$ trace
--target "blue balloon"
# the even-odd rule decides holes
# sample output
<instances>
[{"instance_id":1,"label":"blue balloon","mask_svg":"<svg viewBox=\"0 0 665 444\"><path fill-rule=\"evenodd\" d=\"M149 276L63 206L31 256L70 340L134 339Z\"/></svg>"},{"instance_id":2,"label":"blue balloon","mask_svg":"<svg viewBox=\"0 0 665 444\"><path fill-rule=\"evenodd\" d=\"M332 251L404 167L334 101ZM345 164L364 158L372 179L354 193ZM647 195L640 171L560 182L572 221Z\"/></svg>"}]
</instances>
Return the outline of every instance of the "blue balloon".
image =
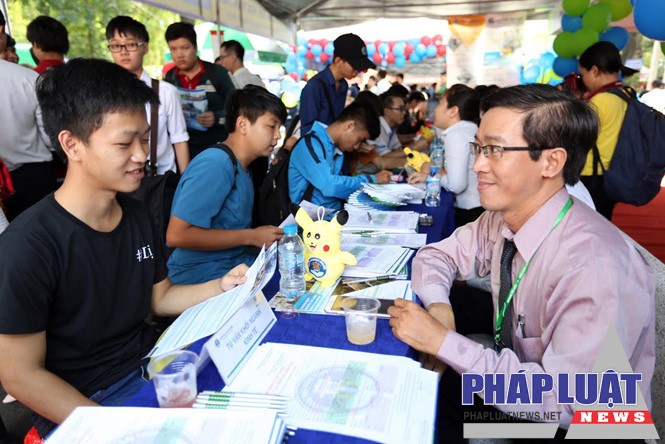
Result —
<instances>
[{"instance_id":1,"label":"blue balloon","mask_svg":"<svg viewBox=\"0 0 665 444\"><path fill-rule=\"evenodd\" d=\"M426 47L426 56L429 58L435 57L437 54L437 48L435 45L431 44Z\"/></svg>"},{"instance_id":2,"label":"blue balloon","mask_svg":"<svg viewBox=\"0 0 665 444\"><path fill-rule=\"evenodd\" d=\"M538 61L538 63L544 71L545 70L549 69L554 61L556 57L556 55L552 53L548 52L541 55Z\"/></svg>"},{"instance_id":3,"label":"blue balloon","mask_svg":"<svg viewBox=\"0 0 665 444\"><path fill-rule=\"evenodd\" d=\"M293 53L289 53L287 56L287 63L291 63L295 64L297 60L297 55Z\"/></svg>"},{"instance_id":4,"label":"blue balloon","mask_svg":"<svg viewBox=\"0 0 665 444\"><path fill-rule=\"evenodd\" d=\"M397 57L405 55L404 54L404 52L406 45L404 42L399 42L395 44L393 48L393 52Z\"/></svg>"},{"instance_id":5,"label":"blue balloon","mask_svg":"<svg viewBox=\"0 0 665 444\"><path fill-rule=\"evenodd\" d=\"M287 62L284 67L286 72L288 73L297 71L297 64L295 63L291 63Z\"/></svg>"},{"instance_id":6,"label":"blue balloon","mask_svg":"<svg viewBox=\"0 0 665 444\"><path fill-rule=\"evenodd\" d=\"M323 50L321 46L322 45L316 44L312 46L311 51L313 55L317 57L322 53Z\"/></svg>"},{"instance_id":7,"label":"blue balloon","mask_svg":"<svg viewBox=\"0 0 665 444\"><path fill-rule=\"evenodd\" d=\"M538 79L541 73L541 69L538 65L534 64L527 64L524 69L522 73L522 77L523 83L535 83Z\"/></svg>"},{"instance_id":8,"label":"blue balloon","mask_svg":"<svg viewBox=\"0 0 665 444\"><path fill-rule=\"evenodd\" d=\"M379 53L382 55L386 55L389 51L390 49L388 44L386 43L381 43L378 48Z\"/></svg>"},{"instance_id":9,"label":"blue balloon","mask_svg":"<svg viewBox=\"0 0 665 444\"><path fill-rule=\"evenodd\" d=\"M376 49L374 42L371 42L366 46L367 50L367 54L370 59L375 53Z\"/></svg>"},{"instance_id":10,"label":"blue balloon","mask_svg":"<svg viewBox=\"0 0 665 444\"><path fill-rule=\"evenodd\" d=\"M307 47L303 45L299 45L297 48L297 55L304 58L307 53Z\"/></svg>"},{"instance_id":11,"label":"blue balloon","mask_svg":"<svg viewBox=\"0 0 665 444\"><path fill-rule=\"evenodd\" d=\"M333 42L330 42L325 45L324 52L329 55L332 56L334 52L334 46Z\"/></svg>"},{"instance_id":12,"label":"blue balloon","mask_svg":"<svg viewBox=\"0 0 665 444\"><path fill-rule=\"evenodd\" d=\"M634 3L633 15L636 28L640 33L649 38L654 40L665 41L665 12L665 1L661 0L636 0Z\"/></svg>"},{"instance_id":13,"label":"blue balloon","mask_svg":"<svg viewBox=\"0 0 665 444\"><path fill-rule=\"evenodd\" d=\"M305 66L301 65L297 67L297 72L300 77L301 77L306 73L306 69Z\"/></svg>"},{"instance_id":14,"label":"blue balloon","mask_svg":"<svg viewBox=\"0 0 665 444\"><path fill-rule=\"evenodd\" d=\"M307 44L307 40L304 36L298 35L296 39L296 42L297 46L306 46Z\"/></svg>"},{"instance_id":15,"label":"blue balloon","mask_svg":"<svg viewBox=\"0 0 665 444\"><path fill-rule=\"evenodd\" d=\"M406 62L406 60L404 56L396 56L396 58L394 64L397 67L401 67L405 66Z\"/></svg>"},{"instance_id":16,"label":"blue balloon","mask_svg":"<svg viewBox=\"0 0 665 444\"><path fill-rule=\"evenodd\" d=\"M582 27L582 16L572 16L565 14L562 16L561 25L563 31L574 32Z\"/></svg>"},{"instance_id":17,"label":"blue balloon","mask_svg":"<svg viewBox=\"0 0 665 444\"><path fill-rule=\"evenodd\" d=\"M420 39L414 38L416 39L410 39L409 41L415 48L419 43L420 45Z\"/></svg>"},{"instance_id":18,"label":"blue balloon","mask_svg":"<svg viewBox=\"0 0 665 444\"><path fill-rule=\"evenodd\" d=\"M600 40L609 42L613 44L618 50L622 50L628 43L629 35L626 29L621 27L610 27L600 35Z\"/></svg>"},{"instance_id":19,"label":"blue balloon","mask_svg":"<svg viewBox=\"0 0 665 444\"><path fill-rule=\"evenodd\" d=\"M421 61L421 57L414 51L411 55L410 54L409 61L413 63L417 63Z\"/></svg>"},{"instance_id":20,"label":"blue balloon","mask_svg":"<svg viewBox=\"0 0 665 444\"><path fill-rule=\"evenodd\" d=\"M556 74L560 77L564 77L570 74L578 72L578 63L576 57L568 58L557 57L552 64L552 68L555 74Z\"/></svg>"},{"instance_id":21,"label":"blue balloon","mask_svg":"<svg viewBox=\"0 0 665 444\"><path fill-rule=\"evenodd\" d=\"M414 52L421 58L426 55L427 51L427 49L425 45L421 43L418 43L415 48L415 50Z\"/></svg>"}]
</instances>

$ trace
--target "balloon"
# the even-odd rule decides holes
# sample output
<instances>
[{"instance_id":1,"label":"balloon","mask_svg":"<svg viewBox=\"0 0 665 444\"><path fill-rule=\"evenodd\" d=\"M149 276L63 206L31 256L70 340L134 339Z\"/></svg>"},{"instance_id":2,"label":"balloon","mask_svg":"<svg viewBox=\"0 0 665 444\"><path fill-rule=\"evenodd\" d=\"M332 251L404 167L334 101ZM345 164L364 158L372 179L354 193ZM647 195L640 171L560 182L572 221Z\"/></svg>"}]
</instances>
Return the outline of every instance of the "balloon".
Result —
<instances>
[{"instance_id":1,"label":"balloon","mask_svg":"<svg viewBox=\"0 0 665 444\"><path fill-rule=\"evenodd\" d=\"M431 44L427 46L426 51L426 56L429 58L435 57L437 54L437 48L435 45Z\"/></svg>"},{"instance_id":2,"label":"balloon","mask_svg":"<svg viewBox=\"0 0 665 444\"><path fill-rule=\"evenodd\" d=\"M541 75L541 71L540 67L536 64L527 64L524 69L522 73L522 80L526 83L535 83Z\"/></svg>"},{"instance_id":3,"label":"balloon","mask_svg":"<svg viewBox=\"0 0 665 444\"><path fill-rule=\"evenodd\" d=\"M369 43L366 47L367 51L367 56L371 58L374 54L376 52L376 48L374 44L373 43Z\"/></svg>"},{"instance_id":4,"label":"balloon","mask_svg":"<svg viewBox=\"0 0 665 444\"><path fill-rule=\"evenodd\" d=\"M402 56L404 55L405 47L406 46L404 42L400 42L396 43L392 50L395 55L398 56Z\"/></svg>"},{"instance_id":5,"label":"balloon","mask_svg":"<svg viewBox=\"0 0 665 444\"><path fill-rule=\"evenodd\" d=\"M308 50L305 56L305 58L311 60L315 58L314 54L313 54L311 50L312 49Z\"/></svg>"},{"instance_id":6,"label":"balloon","mask_svg":"<svg viewBox=\"0 0 665 444\"><path fill-rule=\"evenodd\" d=\"M443 42L443 37L439 34L437 34L433 36L432 41L433 44L437 45L437 46L442 44Z\"/></svg>"},{"instance_id":7,"label":"balloon","mask_svg":"<svg viewBox=\"0 0 665 444\"><path fill-rule=\"evenodd\" d=\"M382 40L376 40L375 43L375 47L378 49L379 46L383 43Z\"/></svg>"},{"instance_id":8,"label":"balloon","mask_svg":"<svg viewBox=\"0 0 665 444\"><path fill-rule=\"evenodd\" d=\"M329 61L330 56L325 52L324 52L320 54L319 58L321 62L326 63Z\"/></svg>"},{"instance_id":9,"label":"balloon","mask_svg":"<svg viewBox=\"0 0 665 444\"><path fill-rule=\"evenodd\" d=\"M305 72L306 74L306 70L305 66L301 65L297 67L297 72L300 77L304 76Z\"/></svg>"},{"instance_id":10,"label":"balloon","mask_svg":"<svg viewBox=\"0 0 665 444\"><path fill-rule=\"evenodd\" d=\"M552 67L553 71L560 77L564 77L572 73L578 72L578 65L577 58L567 58L557 57L554 61Z\"/></svg>"},{"instance_id":11,"label":"balloon","mask_svg":"<svg viewBox=\"0 0 665 444\"><path fill-rule=\"evenodd\" d=\"M651 39L665 41L665 2L661 0L635 0L633 13L635 25L640 33Z\"/></svg>"},{"instance_id":12,"label":"balloon","mask_svg":"<svg viewBox=\"0 0 665 444\"><path fill-rule=\"evenodd\" d=\"M582 27L582 18L578 16L572 16L565 14L562 16L561 25L563 31L574 32Z\"/></svg>"},{"instance_id":13,"label":"balloon","mask_svg":"<svg viewBox=\"0 0 665 444\"><path fill-rule=\"evenodd\" d=\"M595 43L599 40L599 34L593 30L584 27L574 33L573 34L573 47L574 55L580 55L589 47Z\"/></svg>"},{"instance_id":14,"label":"balloon","mask_svg":"<svg viewBox=\"0 0 665 444\"><path fill-rule=\"evenodd\" d=\"M420 42L421 43L425 46L428 46L431 42L431 41L430 37L426 36L422 36L424 37L421 37Z\"/></svg>"},{"instance_id":15,"label":"balloon","mask_svg":"<svg viewBox=\"0 0 665 444\"><path fill-rule=\"evenodd\" d=\"M607 41L613 43L615 47L619 50L621 50L627 45L629 37L627 30L621 27L611 27L600 35L599 40L603 41Z\"/></svg>"},{"instance_id":16,"label":"balloon","mask_svg":"<svg viewBox=\"0 0 665 444\"><path fill-rule=\"evenodd\" d=\"M420 43L421 43L419 39L415 38L414 39L410 39L409 42L410 43L414 46L414 48Z\"/></svg>"},{"instance_id":17,"label":"balloon","mask_svg":"<svg viewBox=\"0 0 665 444\"><path fill-rule=\"evenodd\" d=\"M442 44L441 44L437 46L437 55L441 57L442 57L446 55L446 46Z\"/></svg>"},{"instance_id":18,"label":"balloon","mask_svg":"<svg viewBox=\"0 0 665 444\"><path fill-rule=\"evenodd\" d=\"M391 52L389 52L388 54L387 52L385 59L387 63L391 63L391 64L395 62L396 58L395 54Z\"/></svg>"},{"instance_id":19,"label":"balloon","mask_svg":"<svg viewBox=\"0 0 665 444\"><path fill-rule=\"evenodd\" d=\"M626 17L631 14L632 8L632 2L628 0L600 0L597 2L608 4L611 10L611 20L616 21L620 20Z\"/></svg>"},{"instance_id":20,"label":"balloon","mask_svg":"<svg viewBox=\"0 0 665 444\"><path fill-rule=\"evenodd\" d=\"M377 64L381 62L382 61L382 57L380 53L379 52L375 52L372 58L375 63Z\"/></svg>"},{"instance_id":21,"label":"balloon","mask_svg":"<svg viewBox=\"0 0 665 444\"><path fill-rule=\"evenodd\" d=\"M553 48L557 55L561 57L567 58L575 55L574 46L574 41L575 41L573 33L569 32L563 32L555 37L553 44Z\"/></svg>"},{"instance_id":22,"label":"balloon","mask_svg":"<svg viewBox=\"0 0 665 444\"><path fill-rule=\"evenodd\" d=\"M281 100L283 104L284 104L286 108L294 108L298 103L298 99L292 94L288 92L286 92L282 95Z\"/></svg>"},{"instance_id":23,"label":"balloon","mask_svg":"<svg viewBox=\"0 0 665 444\"><path fill-rule=\"evenodd\" d=\"M423 57L426 54L427 50L426 46L424 44L420 43L416 46L415 51L415 53L418 55L419 59Z\"/></svg>"},{"instance_id":24,"label":"balloon","mask_svg":"<svg viewBox=\"0 0 665 444\"><path fill-rule=\"evenodd\" d=\"M298 35L296 39L296 42L298 46L306 46L307 44L307 39L305 39L302 35Z\"/></svg>"},{"instance_id":25,"label":"balloon","mask_svg":"<svg viewBox=\"0 0 665 444\"><path fill-rule=\"evenodd\" d=\"M582 19L583 27L595 30L600 33L604 31L608 26L611 20L611 8L606 4L600 3L590 6L584 14Z\"/></svg>"},{"instance_id":26,"label":"balloon","mask_svg":"<svg viewBox=\"0 0 665 444\"><path fill-rule=\"evenodd\" d=\"M571 16L580 16L588 9L590 1L588 0L563 0L563 9L565 13Z\"/></svg>"},{"instance_id":27,"label":"balloon","mask_svg":"<svg viewBox=\"0 0 665 444\"><path fill-rule=\"evenodd\" d=\"M404 54L405 56L409 56L410 55L414 52L415 47L414 46L411 42L407 42L405 45Z\"/></svg>"},{"instance_id":28,"label":"balloon","mask_svg":"<svg viewBox=\"0 0 665 444\"><path fill-rule=\"evenodd\" d=\"M273 94L278 96L280 91L280 84L278 81L274 80L268 83L267 87L268 91L272 93Z\"/></svg>"},{"instance_id":29,"label":"balloon","mask_svg":"<svg viewBox=\"0 0 665 444\"><path fill-rule=\"evenodd\" d=\"M380 54L385 56L388 52L389 50L389 46L387 43L383 43L378 47L378 51Z\"/></svg>"},{"instance_id":30,"label":"balloon","mask_svg":"<svg viewBox=\"0 0 665 444\"><path fill-rule=\"evenodd\" d=\"M413 52L409 57L409 61L413 63L417 63L420 62L421 59L419 55L415 52Z\"/></svg>"},{"instance_id":31,"label":"balloon","mask_svg":"<svg viewBox=\"0 0 665 444\"><path fill-rule=\"evenodd\" d=\"M324 38L325 39L321 39L319 43L324 49L325 47L328 43L332 43L330 41Z\"/></svg>"},{"instance_id":32,"label":"balloon","mask_svg":"<svg viewBox=\"0 0 665 444\"><path fill-rule=\"evenodd\" d=\"M334 44L331 42L329 42L325 45L324 50L324 51L327 55L332 56L334 52Z\"/></svg>"},{"instance_id":33,"label":"balloon","mask_svg":"<svg viewBox=\"0 0 665 444\"><path fill-rule=\"evenodd\" d=\"M389 44L389 50L392 51L393 51L394 47L397 43L396 41L391 41L387 44Z\"/></svg>"},{"instance_id":34,"label":"balloon","mask_svg":"<svg viewBox=\"0 0 665 444\"><path fill-rule=\"evenodd\" d=\"M318 56L321 54L323 50L321 46L317 43L312 46L311 51L314 56Z\"/></svg>"},{"instance_id":35,"label":"balloon","mask_svg":"<svg viewBox=\"0 0 665 444\"><path fill-rule=\"evenodd\" d=\"M297 60L297 55L292 53L287 55L287 64L291 63L295 64Z\"/></svg>"},{"instance_id":36,"label":"balloon","mask_svg":"<svg viewBox=\"0 0 665 444\"><path fill-rule=\"evenodd\" d=\"M304 46L300 45L297 48L297 55L301 57L304 57L307 53L308 49Z\"/></svg>"},{"instance_id":37,"label":"balloon","mask_svg":"<svg viewBox=\"0 0 665 444\"><path fill-rule=\"evenodd\" d=\"M397 56L394 63L396 67L401 67L405 66L406 62L406 61L405 57L401 56Z\"/></svg>"}]
</instances>

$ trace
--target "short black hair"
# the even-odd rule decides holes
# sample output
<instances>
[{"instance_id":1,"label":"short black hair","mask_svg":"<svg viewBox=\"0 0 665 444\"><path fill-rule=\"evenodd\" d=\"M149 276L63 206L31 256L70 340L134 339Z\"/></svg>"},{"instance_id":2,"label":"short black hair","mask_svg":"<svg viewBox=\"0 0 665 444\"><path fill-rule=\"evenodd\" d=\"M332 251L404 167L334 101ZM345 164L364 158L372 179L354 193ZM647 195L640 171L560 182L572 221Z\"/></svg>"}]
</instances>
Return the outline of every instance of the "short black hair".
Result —
<instances>
[{"instance_id":1,"label":"short black hair","mask_svg":"<svg viewBox=\"0 0 665 444\"><path fill-rule=\"evenodd\" d=\"M580 56L578 62L580 66L587 70L591 70L594 65L602 72L611 74L620 72L625 76L630 76L638 71L624 66L619 51L613 43L605 41L599 41L587 48Z\"/></svg>"},{"instance_id":2,"label":"short black hair","mask_svg":"<svg viewBox=\"0 0 665 444\"><path fill-rule=\"evenodd\" d=\"M16 45L16 41L10 34L6 34L7 39L6 48L14 48L15 50Z\"/></svg>"},{"instance_id":3,"label":"short black hair","mask_svg":"<svg viewBox=\"0 0 665 444\"><path fill-rule=\"evenodd\" d=\"M39 16L30 22L27 27L27 38L30 43L39 45L42 51L47 52L54 52L60 54L66 54L69 50L68 32L65 26L57 20L48 16Z\"/></svg>"},{"instance_id":4,"label":"short black hair","mask_svg":"<svg viewBox=\"0 0 665 444\"><path fill-rule=\"evenodd\" d=\"M43 117L44 127L53 147L60 150L58 136L61 131L67 130L84 143L88 143L91 135L103 125L105 115L113 112L144 110L146 102L155 105L159 104L159 99L155 92L142 81L122 67L108 61L97 59L76 58L48 70L39 77L37 82L36 93Z\"/></svg>"},{"instance_id":5,"label":"short black hair","mask_svg":"<svg viewBox=\"0 0 665 444\"><path fill-rule=\"evenodd\" d=\"M113 38L116 32L122 36L132 36L143 42L149 42L149 35L145 26L133 18L128 16L116 16L107 23L106 30L106 39L109 40Z\"/></svg>"},{"instance_id":6,"label":"short black hair","mask_svg":"<svg viewBox=\"0 0 665 444\"><path fill-rule=\"evenodd\" d=\"M522 114L522 137L529 146L545 149L559 147L563 147L567 153L567 160L562 173L566 184L573 185L578 182L589 150L597 141L599 125L597 115L588 104L577 99L568 92L558 90L552 86L540 84L529 84L499 89L484 99L481 108L485 111L499 107L507 108ZM537 161L543 151L528 151L532 160Z\"/></svg>"},{"instance_id":7,"label":"short black hair","mask_svg":"<svg viewBox=\"0 0 665 444\"><path fill-rule=\"evenodd\" d=\"M384 69L380 69L377 74L380 79L386 78L387 74L387 71Z\"/></svg>"},{"instance_id":8,"label":"short black hair","mask_svg":"<svg viewBox=\"0 0 665 444\"><path fill-rule=\"evenodd\" d=\"M248 85L243 88L234 90L227 101L225 116L226 114L225 126L229 134L236 130L236 122L239 116L245 116L252 124L256 122L258 118L266 113L270 113L276 116L282 123L286 120L287 112L285 107L279 98L262 87L254 85Z\"/></svg>"},{"instance_id":9,"label":"short black hair","mask_svg":"<svg viewBox=\"0 0 665 444\"><path fill-rule=\"evenodd\" d=\"M480 97L477 91L463 84L455 84L446 90L443 96L446 98L448 108L458 107L460 118L461 120L468 121L478 124L480 120Z\"/></svg>"},{"instance_id":10,"label":"short black hair","mask_svg":"<svg viewBox=\"0 0 665 444\"><path fill-rule=\"evenodd\" d=\"M239 42L235 40L229 40L223 42L220 46L226 50L235 54L237 58L243 61L245 52L245 50Z\"/></svg>"},{"instance_id":11,"label":"short black hair","mask_svg":"<svg viewBox=\"0 0 665 444\"><path fill-rule=\"evenodd\" d=\"M354 102L363 103L373 108L377 114L377 115L381 115L383 111L383 102L381 98L372 92L368 90L360 91L355 98Z\"/></svg>"},{"instance_id":12,"label":"short black hair","mask_svg":"<svg viewBox=\"0 0 665 444\"><path fill-rule=\"evenodd\" d=\"M191 24L183 22L177 22L168 26L165 33L165 39L167 43L170 41L176 40L180 38L185 38L190 41L193 46L197 47L197 41L195 27Z\"/></svg>"},{"instance_id":13,"label":"short black hair","mask_svg":"<svg viewBox=\"0 0 665 444\"><path fill-rule=\"evenodd\" d=\"M420 92L416 91L415 92L411 92L406 100L407 104L413 101L420 103L421 102L425 102L426 100L425 96Z\"/></svg>"},{"instance_id":14,"label":"short black hair","mask_svg":"<svg viewBox=\"0 0 665 444\"><path fill-rule=\"evenodd\" d=\"M371 106L365 103L355 101L341 111L335 122L342 123L348 121L354 121L357 126L364 128L369 132L369 140L375 140L380 134L380 123L379 116Z\"/></svg>"},{"instance_id":15,"label":"short black hair","mask_svg":"<svg viewBox=\"0 0 665 444\"><path fill-rule=\"evenodd\" d=\"M382 114L384 109L385 109L393 107L396 98L400 98L404 100L404 98L402 95L394 93L394 91L390 90L388 90L388 91L381 95L380 97L382 105L381 114Z\"/></svg>"}]
</instances>

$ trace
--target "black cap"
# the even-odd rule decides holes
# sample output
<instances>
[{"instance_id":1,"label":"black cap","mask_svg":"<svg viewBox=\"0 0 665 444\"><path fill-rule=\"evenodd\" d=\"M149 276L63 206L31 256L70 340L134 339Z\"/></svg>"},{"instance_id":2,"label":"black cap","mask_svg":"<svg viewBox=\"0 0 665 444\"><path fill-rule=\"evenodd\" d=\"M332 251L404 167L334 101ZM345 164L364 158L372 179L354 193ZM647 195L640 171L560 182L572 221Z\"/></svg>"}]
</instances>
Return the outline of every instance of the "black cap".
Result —
<instances>
[{"instance_id":1,"label":"black cap","mask_svg":"<svg viewBox=\"0 0 665 444\"><path fill-rule=\"evenodd\" d=\"M334 55L346 61L355 69L359 71L364 71L370 68L376 68L376 66L367 56L367 51L365 43L360 37L355 34L350 33L339 36L334 42Z\"/></svg>"}]
</instances>

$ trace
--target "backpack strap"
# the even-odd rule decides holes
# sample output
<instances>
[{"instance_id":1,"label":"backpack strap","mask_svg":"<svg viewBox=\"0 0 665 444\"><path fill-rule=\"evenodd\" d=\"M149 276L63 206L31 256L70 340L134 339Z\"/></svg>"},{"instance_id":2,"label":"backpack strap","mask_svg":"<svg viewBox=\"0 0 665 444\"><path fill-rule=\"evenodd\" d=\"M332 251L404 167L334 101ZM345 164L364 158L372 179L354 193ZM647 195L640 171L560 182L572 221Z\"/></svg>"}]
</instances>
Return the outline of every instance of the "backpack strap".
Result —
<instances>
[{"instance_id":1,"label":"backpack strap","mask_svg":"<svg viewBox=\"0 0 665 444\"><path fill-rule=\"evenodd\" d=\"M150 139L150 158L147 165L147 169L148 175L153 176L157 175L157 168L158 164L157 159L157 145L158 133L159 119L158 115L159 105L152 104L150 105L151 111L151 118L150 122L151 126ZM153 90L159 98L159 81L151 77L151 85Z\"/></svg>"},{"instance_id":2,"label":"backpack strap","mask_svg":"<svg viewBox=\"0 0 665 444\"><path fill-rule=\"evenodd\" d=\"M310 154L316 163L320 163L320 158L315 154L314 148L312 144L311 139L315 139L322 148L322 152L325 160L327 157L323 143L318 137L315 133L311 132L300 138L304 139ZM312 183L308 181L308 185L303 196L301 200L306 200L311 202L311 198L313 194L314 187Z\"/></svg>"},{"instance_id":3,"label":"backpack strap","mask_svg":"<svg viewBox=\"0 0 665 444\"><path fill-rule=\"evenodd\" d=\"M236 179L238 175L238 164L237 159L231 148L227 145L223 143L218 143L210 148L217 148L223 150L227 154L231 161L234 168L234 181L231 190L236 190L237 188L236 183Z\"/></svg>"},{"instance_id":4,"label":"backpack strap","mask_svg":"<svg viewBox=\"0 0 665 444\"><path fill-rule=\"evenodd\" d=\"M312 79L316 79L322 85L325 97L328 104L329 109L329 113L331 120L331 122L335 120L336 117L334 112L333 103L328 86L328 85L322 77L322 76L317 75Z\"/></svg>"}]
</instances>

